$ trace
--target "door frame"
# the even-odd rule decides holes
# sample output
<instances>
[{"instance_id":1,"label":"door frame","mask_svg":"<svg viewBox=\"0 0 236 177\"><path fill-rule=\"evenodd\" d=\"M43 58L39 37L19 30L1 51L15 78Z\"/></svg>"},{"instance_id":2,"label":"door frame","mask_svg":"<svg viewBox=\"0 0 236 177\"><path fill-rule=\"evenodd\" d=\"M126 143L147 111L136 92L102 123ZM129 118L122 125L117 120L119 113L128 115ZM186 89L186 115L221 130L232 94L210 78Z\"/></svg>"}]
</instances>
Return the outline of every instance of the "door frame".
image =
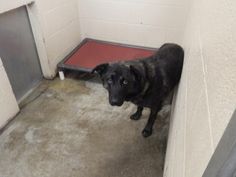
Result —
<instances>
[{"instance_id":1,"label":"door frame","mask_svg":"<svg viewBox=\"0 0 236 177\"><path fill-rule=\"evenodd\" d=\"M33 34L40 63L43 75L46 79L53 79L55 75L55 71L50 67L50 63L49 59L47 55L47 50L46 50L44 33L42 29L42 21L43 23L42 15L39 10L35 2L32 2L25 5L26 7L29 18L30 23Z\"/></svg>"}]
</instances>

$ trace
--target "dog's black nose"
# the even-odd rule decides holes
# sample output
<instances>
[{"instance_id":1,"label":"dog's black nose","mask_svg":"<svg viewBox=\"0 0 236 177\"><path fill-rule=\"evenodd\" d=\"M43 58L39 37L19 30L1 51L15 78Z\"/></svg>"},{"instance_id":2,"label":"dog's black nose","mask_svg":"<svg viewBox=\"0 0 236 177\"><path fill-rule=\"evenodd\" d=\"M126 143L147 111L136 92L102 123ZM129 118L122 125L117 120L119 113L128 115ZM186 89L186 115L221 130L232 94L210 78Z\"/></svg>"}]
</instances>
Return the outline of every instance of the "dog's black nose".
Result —
<instances>
[{"instance_id":1,"label":"dog's black nose","mask_svg":"<svg viewBox=\"0 0 236 177\"><path fill-rule=\"evenodd\" d=\"M111 99L110 102L111 105L114 106L120 106L124 103L123 102L118 100L119 99Z\"/></svg>"}]
</instances>

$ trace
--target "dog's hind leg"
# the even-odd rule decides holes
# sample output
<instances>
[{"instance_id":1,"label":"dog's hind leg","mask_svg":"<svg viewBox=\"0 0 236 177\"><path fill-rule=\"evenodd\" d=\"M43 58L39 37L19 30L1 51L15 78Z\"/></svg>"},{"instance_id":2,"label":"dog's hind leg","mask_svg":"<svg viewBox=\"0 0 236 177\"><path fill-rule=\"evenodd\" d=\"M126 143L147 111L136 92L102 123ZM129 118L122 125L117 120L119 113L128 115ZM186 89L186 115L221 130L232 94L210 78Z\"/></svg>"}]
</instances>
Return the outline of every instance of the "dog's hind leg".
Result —
<instances>
[{"instance_id":1,"label":"dog's hind leg","mask_svg":"<svg viewBox=\"0 0 236 177\"><path fill-rule=\"evenodd\" d=\"M147 137L151 135L152 133L152 129L156 119L157 115L157 114L161 109L161 104L159 104L159 106L155 108L151 108L151 112L147 123L145 127L142 132L143 137Z\"/></svg>"},{"instance_id":2,"label":"dog's hind leg","mask_svg":"<svg viewBox=\"0 0 236 177\"><path fill-rule=\"evenodd\" d=\"M137 107L137 111L129 117L133 120L139 120L141 117L143 109L143 107L139 106Z\"/></svg>"}]
</instances>

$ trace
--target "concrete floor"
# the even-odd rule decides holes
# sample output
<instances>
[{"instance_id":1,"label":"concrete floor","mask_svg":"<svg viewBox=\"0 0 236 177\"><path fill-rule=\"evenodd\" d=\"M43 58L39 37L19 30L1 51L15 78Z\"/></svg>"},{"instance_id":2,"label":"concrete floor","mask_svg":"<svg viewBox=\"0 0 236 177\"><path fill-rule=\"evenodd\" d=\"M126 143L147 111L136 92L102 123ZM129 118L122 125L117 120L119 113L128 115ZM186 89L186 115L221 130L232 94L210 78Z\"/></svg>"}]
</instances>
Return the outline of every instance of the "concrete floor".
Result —
<instances>
[{"instance_id":1,"label":"concrete floor","mask_svg":"<svg viewBox=\"0 0 236 177\"><path fill-rule=\"evenodd\" d=\"M132 104L126 103L121 107L111 107L108 103L106 92L99 83L71 78L61 81L57 78L52 81L45 81L24 101L21 112L17 116L6 128L0 136L0 177L161 177L164 157L166 140L168 128L168 106L161 112L155 125L153 135L146 139L142 137L141 132L146 122L149 111L145 110L142 119L138 121L129 120L129 116L136 110Z\"/></svg>"}]
</instances>

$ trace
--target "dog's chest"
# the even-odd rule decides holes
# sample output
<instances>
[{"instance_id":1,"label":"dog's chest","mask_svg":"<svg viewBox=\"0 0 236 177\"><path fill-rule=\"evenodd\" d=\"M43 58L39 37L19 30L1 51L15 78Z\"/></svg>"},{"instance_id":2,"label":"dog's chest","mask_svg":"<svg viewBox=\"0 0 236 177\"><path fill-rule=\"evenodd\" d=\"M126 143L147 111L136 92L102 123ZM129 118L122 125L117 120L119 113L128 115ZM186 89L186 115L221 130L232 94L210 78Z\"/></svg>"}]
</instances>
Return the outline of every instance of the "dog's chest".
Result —
<instances>
[{"instance_id":1,"label":"dog's chest","mask_svg":"<svg viewBox=\"0 0 236 177\"><path fill-rule=\"evenodd\" d=\"M147 107L152 107L153 103L153 102L154 101L149 98L142 97L138 97L136 98L135 98L131 100L130 101L136 105L138 106Z\"/></svg>"},{"instance_id":2,"label":"dog's chest","mask_svg":"<svg viewBox=\"0 0 236 177\"><path fill-rule=\"evenodd\" d=\"M149 107L150 108L154 106L159 104L159 103L163 101L164 95L162 91L162 89L158 88L153 89L152 87L152 89L148 89L145 95L141 95L137 97L130 99L131 102L139 106L145 107Z\"/></svg>"}]
</instances>

